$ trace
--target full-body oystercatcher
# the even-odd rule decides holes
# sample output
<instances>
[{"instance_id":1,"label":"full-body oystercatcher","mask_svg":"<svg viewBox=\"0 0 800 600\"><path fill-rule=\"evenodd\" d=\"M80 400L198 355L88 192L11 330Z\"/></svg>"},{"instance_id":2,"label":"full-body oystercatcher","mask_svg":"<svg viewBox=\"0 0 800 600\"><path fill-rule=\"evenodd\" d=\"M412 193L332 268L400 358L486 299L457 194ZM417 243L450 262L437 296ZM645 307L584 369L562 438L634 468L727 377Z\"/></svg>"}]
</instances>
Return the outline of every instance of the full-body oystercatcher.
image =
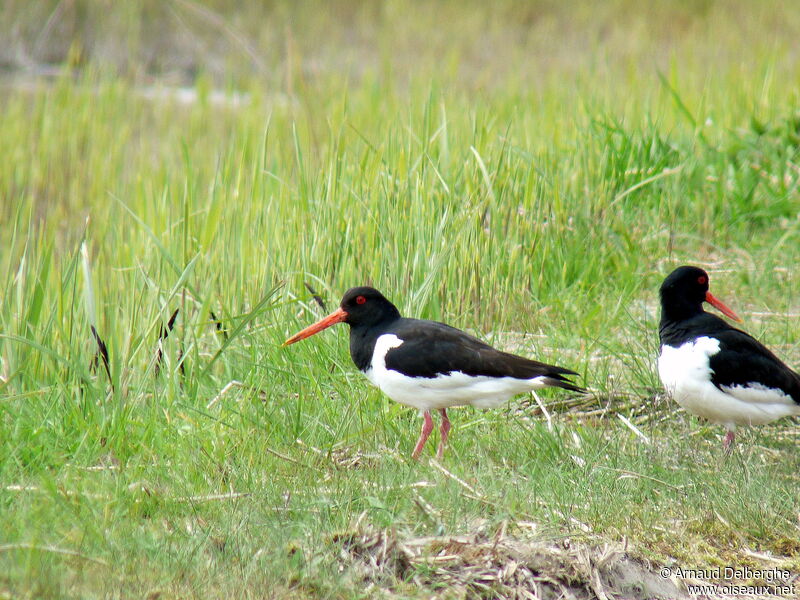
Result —
<instances>
[{"instance_id":1,"label":"full-body oystercatcher","mask_svg":"<svg viewBox=\"0 0 800 600\"><path fill-rule=\"evenodd\" d=\"M683 408L696 415L725 426L724 448L729 451L736 425L760 425L786 416L800 415L800 375L789 368L762 344L745 332L731 326L724 320L703 310L702 303L707 302L733 320L742 321L733 311L709 292L709 276L703 269L691 266L681 266L668 275L660 287L661 306L660 337L661 350L658 362L659 375L666 389Z\"/></svg>"},{"instance_id":2,"label":"full-body oystercatcher","mask_svg":"<svg viewBox=\"0 0 800 600\"><path fill-rule=\"evenodd\" d=\"M569 382L565 375L578 375L573 371L531 360L495 349L474 337L443 323L401 317L399 310L377 290L370 287L355 287L346 292L338 309L331 314L286 340L285 345L297 342L340 322L350 324L350 353L353 361L369 380L393 400L418 409L425 419L411 458L418 458L433 428L431 410L438 410L442 419L440 428L441 438L437 452L438 457L442 456L451 426L445 409L456 406L471 405L480 408L496 407L515 395L548 386L554 386L577 392L585 391Z\"/></svg>"}]
</instances>

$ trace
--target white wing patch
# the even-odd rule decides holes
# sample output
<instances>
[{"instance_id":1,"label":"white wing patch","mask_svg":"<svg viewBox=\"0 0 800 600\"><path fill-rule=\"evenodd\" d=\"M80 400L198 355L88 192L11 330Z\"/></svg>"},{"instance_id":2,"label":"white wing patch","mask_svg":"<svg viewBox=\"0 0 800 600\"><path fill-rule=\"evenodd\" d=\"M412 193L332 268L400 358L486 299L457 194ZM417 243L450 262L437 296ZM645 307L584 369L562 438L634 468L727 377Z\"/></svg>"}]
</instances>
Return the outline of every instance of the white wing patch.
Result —
<instances>
[{"instance_id":1,"label":"white wing patch","mask_svg":"<svg viewBox=\"0 0 800 600\"><path fill-rule=\"evenodd\" d=\"M732 386L721 386L722 390L727 393L742 401L760 404L768 404L781 403L793 406L797 406L792 397L788 395L780 389L775 388L771 388L757 382L750 382L744 385L739 384ZM800 405L797 409L800 410Z\"/></svg>"},{"instance_id":2,"label":"white wing patch","mask_svg":"<svg viewBox=\"0 0 800 600\"><path fill-rule=\"evenodd\" d=\"M470 405L480 408L491 408L499 405L516 395L547 386L544 376L527 379L518 379L511 377L470 376L458 371L441 375L434 378L410 377L391 369L386 369L386 356L389 351L402 345L403 340L393 334L384 334L377 339L370 367L364 372L367 378L393 400L405 405L411 406L423 411L463 405Z\"/></svg>"},{"instance_id":3,"label":"white wing patch","mask_svg":"<svg viewBox=\"0 0 800 600\"><path fill-rule=\"evenodd\" d=\"M740 385L718 388L711 382L712 371L709 358L720 351L719 339L704 336L676 347L662 345L658 363L659 375L665 388L683 408L696 415L724 425L731 431L738 425L757 425L764 424L785 416L800 414L800 407L787 395L778 389L770 388L756 382Z\"/></svg>"}]
</instances>

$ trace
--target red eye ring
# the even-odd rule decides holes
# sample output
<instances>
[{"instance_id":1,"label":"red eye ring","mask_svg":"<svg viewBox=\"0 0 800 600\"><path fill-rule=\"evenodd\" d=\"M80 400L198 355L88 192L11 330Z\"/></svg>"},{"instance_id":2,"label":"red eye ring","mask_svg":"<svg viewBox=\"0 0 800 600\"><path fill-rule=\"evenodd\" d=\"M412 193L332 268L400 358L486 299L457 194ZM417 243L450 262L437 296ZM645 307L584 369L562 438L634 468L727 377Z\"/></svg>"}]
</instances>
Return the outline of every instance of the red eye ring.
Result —
<instances>
[{"instance_id":1,"label":"red eye ring","mask_svg":"<svg viewBox=\"0 0 800 600\"><path fill-rule=\"evenodd\" d=\"M366 302L366 298L362 295L363 296L358 296L356 299L356 303L360 305L364 304Z\"/></svg>"},{"instance_id":2,"label":"red eye ring","mask_svg":"<svg viewBox=\"0 0 800 600\"><path fill-rule=\"evenodd\" d=\"M700 276L699 276L697 280L698 284L703 285L705 285L707 282L708 281L706 276L702 275Z\"/></svg>"}]
</instances>

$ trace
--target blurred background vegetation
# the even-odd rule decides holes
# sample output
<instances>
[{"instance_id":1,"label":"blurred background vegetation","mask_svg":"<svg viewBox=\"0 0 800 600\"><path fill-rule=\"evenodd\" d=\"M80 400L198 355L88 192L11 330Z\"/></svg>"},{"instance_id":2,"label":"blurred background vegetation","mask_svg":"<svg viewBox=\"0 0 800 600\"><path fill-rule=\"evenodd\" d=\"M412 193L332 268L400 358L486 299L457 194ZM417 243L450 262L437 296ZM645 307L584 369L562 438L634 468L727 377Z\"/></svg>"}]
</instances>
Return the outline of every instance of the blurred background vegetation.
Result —
<instances>
[{"instance_id":1,"label":"blurred background vegetation","mask_svg":"<svg viewBox=\"0 0 800 600\"><path fill-rule=\"evenodd\" d=\"M111 0L7 0L0 9L0 67L7 72L46 73L67 63L76 69L89 64L144 83L156 79L189 85L200 76L210 77L216 86L246 85L254 78L274 91L292 92L296 86L314 86L332 76L357 82L366 77L383 77L382 83L400 85L412 78L432 76L476 90L490 90L496 86L539 87L555 78L576 77L598 84L606 74L621 75L639 69L668 71L672 64L686 62L706 65L697 75L747 69L765 60L764 50L782 59L775 67L779 73L795 73L798 59L798 11L781 1L709 0L659 0L645 3L617 0L604 2L536 0L410 2L406 0L360 2L354 0L245 2L180 0L119 2Z\"/></svg>"}]
</instances>

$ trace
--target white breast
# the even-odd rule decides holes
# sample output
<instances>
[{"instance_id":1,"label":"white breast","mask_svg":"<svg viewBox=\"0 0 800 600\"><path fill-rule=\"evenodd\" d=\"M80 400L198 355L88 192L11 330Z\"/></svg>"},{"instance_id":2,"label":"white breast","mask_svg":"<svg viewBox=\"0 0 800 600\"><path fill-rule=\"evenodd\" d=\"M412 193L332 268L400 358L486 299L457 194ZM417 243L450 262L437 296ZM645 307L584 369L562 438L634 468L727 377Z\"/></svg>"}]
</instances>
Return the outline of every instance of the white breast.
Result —
<instances>
[{"instance_id":1,"label":"white breast","mask_svg":"<svg viewBox=\"0 0 800 600\"><path fill-rule=\"evenodd\" d=\"M659 375L665 388L683 408L696 415L724 425L731 431L738 425L755 425L767 423L782 417L800 413L800 407L787 395L780 390L766 387L756 382L719 389L711 381L712 372L709 359L720 351L719 339L704 336L676 347L663 344L658 361Z\"/></svg>"},{"instance_id":2,"label":"white breast","mask_svg":"<svg viewBox=\"0 0 800 600\"><path fill-rule=\"evenodd\" d=\"M680 390L697 392L704 389L706 385L711 385L711 370L709 362L709 358L719 352L720 346L719 340L705 336L685 343L678 347L663 345L658 361L658 369L661 380L668 392L674 395Z\"/></svg>"},{"instance_id":3,"label":"white breast","mask_svg":"<svg viewBox=\"0 0 800 600\"><path fill-rule=\"evenodd\" d=\"M399 347L404 341L393 334L384 334L377 339L370 368L365 372L367 378L393 400L424 411L463 405L470 405L480 408L491 408L499 405L516 395L546 386L543 376L525 380L508 377L471 376L458 371L431 378L407 376L397 371L386 368L386 355L391 349Z\"/></svg>"}]
</instances>

